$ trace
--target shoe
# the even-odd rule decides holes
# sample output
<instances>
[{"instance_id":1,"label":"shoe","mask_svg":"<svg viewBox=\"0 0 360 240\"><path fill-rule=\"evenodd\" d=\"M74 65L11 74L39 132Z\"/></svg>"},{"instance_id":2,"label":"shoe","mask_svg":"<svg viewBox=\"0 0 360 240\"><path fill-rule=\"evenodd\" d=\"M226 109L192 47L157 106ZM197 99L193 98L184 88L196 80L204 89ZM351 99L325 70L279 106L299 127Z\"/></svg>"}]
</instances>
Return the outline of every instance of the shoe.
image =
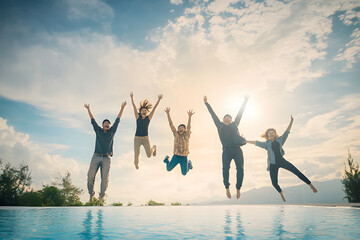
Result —
<instances>
[{"instance_id":1,"label":"shoe","mask_svg":"<svg viewBox=\"0 0 360 240\"><path fill-rule=\"evenodd\" d=\"M156 154L157 146L155 145L152 147L154 148L153 155L155 158Z\"/></svg>"},{"instance_id":2,"label":"shoe","mask_svg":"<svg viewBox=\"0 0 360 240\"><path fill-rule=\"evenodd\" d=\"M163 161L165 163L169 163L169 156L167 155Z\"/></svg>"},{"instance_id":3,"label":"shoe","mask_svg":"<svg viewBox=\"0 0 360 240\"><path fill-rule=\"evenodd\" d=\"M188 168L189 170L194 168L193 167L191 160L188 160Z\"/></svg>"}]
</instances>

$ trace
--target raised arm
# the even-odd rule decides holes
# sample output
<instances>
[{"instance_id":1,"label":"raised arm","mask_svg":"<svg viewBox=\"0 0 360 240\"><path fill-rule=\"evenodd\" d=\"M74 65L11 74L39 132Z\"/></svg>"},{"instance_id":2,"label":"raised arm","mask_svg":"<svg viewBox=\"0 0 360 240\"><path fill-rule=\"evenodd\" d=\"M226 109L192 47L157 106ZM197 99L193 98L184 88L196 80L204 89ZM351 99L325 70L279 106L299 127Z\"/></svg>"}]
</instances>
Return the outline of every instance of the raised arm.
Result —
<instances>
[{"instance_id":1,"label":"raised arm","mask_svg":"<svg viewBox=\"0 0 360 240\"><path fill-rule=\"evenodd\" d=\"M131 92L130 95L131 99L134 112L136 120L137 118L138 120L139 114L135 104L133 96L133 92Z\"/></svg>"},{"instance_id":2,"label":"raised arm","mask_svg":"<svg viewBox=\"0 0 360 240\"><path fill-rule=\"evenodd\" d=\"M91 119L94 119L94 117L91 112L90 108L90 104L84 104L85 109L86 108Z\"/></svg>"},{"instance_id":3,"label":"raised arm","mask_svg":"<svg viewBox=\"0 0 360 240\"><path fill-rule=\"evenodd\" d=\"M149 116L149 120L151 120L154 114L156 109L160 102L160 101L163 97L163 95L161 94L159 95L158 96L158 100L153 109L149 115L148 118Z\"/></svg>"},{"instance_id":4,"label":"raised arm","mask_svg":"<svg viewBox=\"0 0 360 240\"><path fill-rule=\"evenodd\" d=\"M164 111L166 112L170 127L173 133L177 132L176 131L176 129L173 124L172 120L170 116L170 109L168 106Z\"/></svg>"},{"instance_id":5,"label":"raised arm","mask_svg":"<svg viewBox=\"0 0 360 240\"><path fill-rule=\"evenodd\" d=\"M208 102L207 99L206 95L205 97L204 95L204 102L208 109L208 110L210 113L216 126L219 127L220 127L221 123L219 119Z\"/></svg>"},{"instance_id":6,"label":"raised arm","mask_svg":"<svg viewBox=\"0 0 360 240\"><path fill-rule=\"evenodd\" d=\"M246 106L247 102L249 98L249 96L247 95L245 95L244 101L235 119L235 124L238 126L242 117L242 115Z\"/></svg>"},{"instance_id":7,"label":"raised arm","mask_svg":"<svg viewBox=\"0 0 360 240\"><path fill-rule=\"evenodd\" d=\"M125 107L127 103L126 102L126 101L122 103L120 112L119 113L117 117L117 118L121 118L122 115Z\"/></svg>"},{"instance_id":8,"label":"raised arm","mask_svg":"<svg viewBox=\"0 0 360 240\"><path fill-rule=\"evenodd\" d=\"M191 119L192 115L196 112L193 112L193 110L190 110L186 113L188 113L188 119L187 130L190 134L191 124Z\"/></svg>"},{"instance_id":9,"label":"raised arm","mask_svg":"<svg viewBox=\"0 0 360 240\"><path fill-rule=\"evenodd\" d=\"M254 144L255 146L256 142L257 141L252 141L246 140L247 143Z\"/></svg>"},{"instance_id":10,"label":"raised arm","mask_svg":"<svg viewBox=\"0 0 360 240\"><path fill-rule=\"evenodd\" d=\"M286 131L290 132L293 122L294 119L292 115L291 116L291 120Z\"/></svg>"}]
</instances>

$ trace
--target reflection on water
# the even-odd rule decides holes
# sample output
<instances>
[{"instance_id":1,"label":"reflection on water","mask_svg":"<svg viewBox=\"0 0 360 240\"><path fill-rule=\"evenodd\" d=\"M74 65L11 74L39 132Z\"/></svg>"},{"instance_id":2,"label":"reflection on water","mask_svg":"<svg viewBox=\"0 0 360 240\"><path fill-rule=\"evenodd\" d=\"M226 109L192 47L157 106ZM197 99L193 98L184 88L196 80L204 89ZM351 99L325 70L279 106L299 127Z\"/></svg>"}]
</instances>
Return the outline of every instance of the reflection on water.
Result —
<instances>
[{"instance_id":1,"label":"reflection on water","mask_svg":"<svg viewBox=\"0 0 360 240\"><path fill-rule=\"evenodd\" d=\"M227 210L226 209L224 218L225 222L223 227L225 240L226 239L233 239L233 237L236 237L236 239L245 239L244 227L243 227L241 219L241 215L240 211L237 210L236 212L235 221L235 226L233 226L232 221L232 215L230 210ZM233 234L232 228L236 227L236 229Z\"/></svg>"},{"instance_id":2,"label":"reflection on water","mask_svg":"<svg viewBox=\"0 0 360 240\"><path fill-rule=\"evenodd\" d=\"M97 213L97 219L93 227L93 214L92 210L88 210L83 221L83 228L84 230L78 235L80 235L82 239L92 239L96 236L96 239L102 240L104 238L103 231L103 210L98 208Z\"/></svg>"},{"instance_id":3,"label":"reflection on water","mask_svg":"<svg viewBox=\"0 0 360 240\"><path fill-rule=\"evenodd\" d=\"M286 232L284 229L283 221L284 217L284 208L282 205L277 213L278 214L274 214L274 219L273 224L274 222L273 229L273 234L274 236L278 236L281 240Z\"/></svg>"},{"instance_id":4,"label":"reflection on water","mask_svg":"<svg viewBox=\"0 0 360 240\"><path fill-rule=\"evenodd\" d=\"M294 206L244 205L229 205L227 206L185 206L173 207L169 206L159 207L108 207L98 208L94 207L50 208L8 208L0 207L0 239L118 239L226 239L352 239L360 240L360 209Z\"/></svg>"}]
</instances>

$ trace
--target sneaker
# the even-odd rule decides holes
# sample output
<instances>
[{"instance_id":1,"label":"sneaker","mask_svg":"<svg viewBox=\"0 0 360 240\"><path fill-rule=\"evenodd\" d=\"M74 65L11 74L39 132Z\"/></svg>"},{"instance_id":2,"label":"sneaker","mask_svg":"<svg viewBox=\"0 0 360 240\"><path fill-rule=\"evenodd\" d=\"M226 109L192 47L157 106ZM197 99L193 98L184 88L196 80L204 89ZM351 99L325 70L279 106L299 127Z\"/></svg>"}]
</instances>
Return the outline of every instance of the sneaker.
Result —
<instances>
[{"instance_id":1,"label":"sneaker","mask_svg":"<svg viewBox=\"0 0 360 240\"><path fill-rule=\"evenodd\" d=\"M167 155L163 161L165 163L169 163L169 156Z\"/></svg>"},{"instance_id":2,"label":"sneaker","mask_svg":"<svg viewBox=\"0 0 360 240\"><path fill-rule=\"evenodd\" d=\"M157 146L155 145L153 147L154 149L153 154L154 158L156 156L156 152Z\"/></svg>"},{"instance_id":3,"label":"sneaker","mask_svg":"<svg viewBox=\"0 0 360 240\"><path fill-rule=\"evenodd\" d=\"M188 160L188 168L189 170L194 168L193 167L191 160Z\"/></svg>"}]
</instances>

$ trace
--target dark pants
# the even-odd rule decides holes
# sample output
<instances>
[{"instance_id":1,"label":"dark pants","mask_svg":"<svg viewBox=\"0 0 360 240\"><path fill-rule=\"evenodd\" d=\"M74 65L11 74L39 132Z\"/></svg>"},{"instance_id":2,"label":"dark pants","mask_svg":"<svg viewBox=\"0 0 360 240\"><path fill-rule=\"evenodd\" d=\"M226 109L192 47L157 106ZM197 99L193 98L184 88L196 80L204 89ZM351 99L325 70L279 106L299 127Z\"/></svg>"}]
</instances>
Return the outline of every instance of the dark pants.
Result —
<instances>
[{"instance_id":1,"label":"dark pants","mask_svg":"<svg viewBox=\"0 0 360 240\"><path fill-rule=\"evenodd\" d=\"M166 165L167 171L171 171L177 164L180 164L181 168L181 174L185 176L189 170L188 161L187 156L185 156L173 155L173 156L170 162L166 162Z\"/></svg>"},{"instance_id":2,"label":"dark pants","mask_svg":"<svg viewBox=\"0 0 360 240\"><path fill-rule=\"evenodd\" d=\"M239 146L233 146L235 147L231 147L223 148L222 158L223 168L223 182L225 186L226 189L228 189L230 185L229 180L229 172L231 160L234 159L237 171L237 178L236 189L240 190L243 180L244 172L243 168L244 164L243 152Z\"/></svg>"},{"instance_id":3,"label":"dark pants","mask_svg":"<svg viewBox=\"0 0 360 240\"><path fill-rule=\"evenodd\" d=\"M309 184L311 183L309 179L303 174L292 164L283 158L281 159L276 159L276 164L270 164L270 175L272 183L272 184L279 193L282 191L279 185L278 184L278 172L279 168L283 168L291 172L297 176L303 181L307 184Z\"/></svg>"}]
</instances>

